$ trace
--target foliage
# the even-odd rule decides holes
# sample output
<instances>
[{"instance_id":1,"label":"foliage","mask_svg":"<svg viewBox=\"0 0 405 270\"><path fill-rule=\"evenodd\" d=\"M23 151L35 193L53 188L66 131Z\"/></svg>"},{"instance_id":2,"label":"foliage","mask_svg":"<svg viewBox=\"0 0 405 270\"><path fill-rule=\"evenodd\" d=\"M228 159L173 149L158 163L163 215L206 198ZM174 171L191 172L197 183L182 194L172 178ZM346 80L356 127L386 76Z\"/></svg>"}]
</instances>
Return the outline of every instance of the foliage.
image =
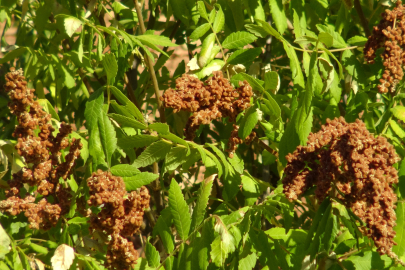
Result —
<instances>
[{"instance_id":1,"label":"foliage","mask_svg":"<svg viewBox=\"0 0 405 270\"><path fill-rule=\"evenodd\" d=\"M23 68L29 87L34 89L39 104L52 118L51 124L57 132L63 121L75 127L68 139L80 139L82 148L71 177L58 181L69 188L71 201L69 209L49 231L32 229L24 213L13 215L0 213L0 269L43 269L44 265L58 269L104 269L107 256L106 241L112 237L98 231L91 233L89 211L100 214L102 206L89 206L90 194L86 179L99 170L109 171L113 177L122 177L128 194L146 185L150 194L150 208L146 209L140 235L130 238L140 252L135 269L405 269L394 257L379 254L373 241L361 233L365 224L330 191L321 202L311 187L297 200L290 202L284 193L282 181L287 163L286 156L300 145L306 145L309 134L318 132L327 120L342 116L348 124L360 119L371 134L386 138L402 161L394 165L400 181L392 186L397 197L394 253L405 262L404 206L405 188L405 125L405 91L401 80L387 93L380 93L378 87L390 58L383 54L383 43L375 44L376 58L368 64L363 51L373 26L380 22L382 12L395 6L391 1L338 0L224 0L76 1L58 0L30 1L4 0L0 2L0 21L4 27L2 34L1 85L10 67ZM196 81L231 82L230 93L242 85L252 88L254 94L247 109L233 119L217 115L196 128L194 141L185 138L187 120L197 111L189 108L175 110L164 105L163 94L170 88L177 93L185 73L194 75ZM15 149L18 140L11 135L19 120L9 112L7 93L0 91L0 201L6 200L6 191L13 176L24 167L30 167ZM47 197L38 193L37 186L23 185L19 193L33 196L37 202ZM172 69L172 55L186 49L187 57ZM198 87L212 94L216 88L202 84ZM184 91L181 102L192 102L197 96L187 97ZM224 79L212 80L217 71L222 71ZM60 158L63 162L69 151L62 148ZM15 31L15 44L8 35ZM395 25L397 17L385 20ZM200 104L199 112L208 108ZM228 151L231 144L237 151ZM403 29L397 36L405 37ZM242 143L248 137L250 144Z\"/></svg>"}]
</instances>

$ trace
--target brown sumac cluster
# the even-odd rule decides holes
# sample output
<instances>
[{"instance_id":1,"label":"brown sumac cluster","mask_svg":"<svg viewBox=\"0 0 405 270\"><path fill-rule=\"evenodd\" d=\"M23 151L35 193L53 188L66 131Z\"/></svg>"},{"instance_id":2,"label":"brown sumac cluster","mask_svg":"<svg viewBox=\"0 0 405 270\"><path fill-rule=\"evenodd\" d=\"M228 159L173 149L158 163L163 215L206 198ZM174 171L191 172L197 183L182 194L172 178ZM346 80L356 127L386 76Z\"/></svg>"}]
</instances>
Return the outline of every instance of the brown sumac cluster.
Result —
<instances>
[{"instance_id":1,"label":"brown sumac cluster","mask_svg":"<svg viewBox=\"0 0 405 270\"><path fill-rule=\"evenodd\" d=\"M327 124L323 126L319 132L309 134L307 146L300 146L291 154L287 154L287 164L283 181L285 195L291 201L295 200L309 188L316 185L315 195L321 202L328 195L337 197L359 217L368 227L362 228L363 232L373 240L380 254L386 254L393 258L398 258L392 251L395 233L393 229L396 224L395 204L397 197L392 188L393 184L398 183L397 171L392 165L400 160L393 146L388 143L386 139L380 136L376 138L367 130L365 124L359 120L349 124L342 118L332 120L328 119Z\"/></svg>"},{"instance_id":2,"label":"brown sumac cluster","mask_svg":"<svg viewBox=\"0 0 405 270\"><path fill-rule=\"evenodd\" d=\"M384 47L385 49L382 54L383 62L385 69L378 87L380 93L395 92L395 86L402 80L404 73L402 66L405 64L405 53L403 49L405 44L405 7L400 0L396 1L396 7L392 10L386 10L381 14L382 18L377 26L374 26L373 34L369 38L364 48L364 56L368 63L374 63L377 49Z\"/></svg>"},{"instance_id":3,"label":"brown sumac cluster","mask_svg":"<svg viewBox=\"0 0 405 270\"><path fill-rule=\"evenodd\" d=\"M56 136L52 135L55 129L51 125L51 115L44 111L42 107L34 98L34 89L29 89L22 70L16 70L12 67L11 72L6 74L6 83L4 87L11 100L8 106L12 114L16 116L18 123L13 134L17 141L16 149L27 165L13 175L12 179L8 182L10 189L6 191L7 199L0 202L0 211L4 211L14 215L24 212L30 223L30 228L46 230L57 224L60 216L69 212L71 199L70 188L65 180L71 175L73 167L82 147L80 140L73 139L70 143L67 136L72 130L71 126L62 122L59 132ZM24 184L37 187L36 193L44 197L36 204L34 196L28 193L26 197L21 199L20 190ZM63 159L61 151L68 148L67 153ZM48 197L53 197L53 203L48 202Z\"/></svg>"},{"instance_id":4,"label":"brown sumac cluster","mask_svg":"<svg viewBox=\"0 0 405 270\"><path fill-rule=\"evenodd\" d=\"M174 112L185 111L193 113L186 124L185 131L186 139L191 140L195 138L195 132L201 124L210 124L215 119L219 119L223 117L229 117L229 122L234 122L238 114L244 110L250 107L250 100L253 95L252 89L247 81L241 82L239 88L234 88L231 84L228 79L224 78L222 71L217 71L204 82L200 81L196 76L188 74L183 74L181 78L176 79L176 89L168 89L161 98L167 108L173 108ZM234 146L238 137L233 136L230 141L230 145L233 150ZM237 131L238 127L233 129Z\"/></svg>"},{"instance_id":5,"label":"brown sumac cluster","mask_svg":"<svg viewBox=\"0 0 405 270\"><path fill-rule=\"evenodd\" d=\"M114 176L109 172L104 172L100 170L93 173L87 181L90 197L87 203L91 206L101 207L101 211L97 214L90 214L90 231L98 231L107 234L110 238L107 243L108 247L107 256L105 266L110 269L130 269L136 262L138 258L138 252L136 251L132 242L128 240L131 236L139 232L143 221L144 209L149 207L150 196L147 188L143 187L130 193L126 192L124 181L121 177Z\"/></svg>"}]
</instances>

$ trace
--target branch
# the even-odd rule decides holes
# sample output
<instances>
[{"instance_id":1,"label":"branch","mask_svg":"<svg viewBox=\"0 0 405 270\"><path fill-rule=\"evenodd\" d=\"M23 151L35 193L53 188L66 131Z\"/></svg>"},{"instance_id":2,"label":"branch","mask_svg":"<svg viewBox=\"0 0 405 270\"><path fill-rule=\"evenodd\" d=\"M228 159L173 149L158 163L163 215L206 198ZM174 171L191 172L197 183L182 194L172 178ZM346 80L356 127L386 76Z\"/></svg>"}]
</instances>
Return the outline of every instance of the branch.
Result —
<instances>
[{"instance_id":1,"label":"branch","mask_svg":"<svg viewBox=\"0 0 405 270\"><path fill-rule=\"evenodd\" d=\"M369 37L371 34L371 32L368 25L369 25L368 21L365 16L362 10L361 5L359 0L354 0L354 7L356 11L357 12L360 19L361 24L364 30L367 37Z\"/></svg>"},{"instance_id":2,"label":"branch","mask_svg":"<svg viewBox=\"0 0 405 270\"><path fill-rule=\"evenodd\" d=\"M146 61L145 61L149 70L150 76L151 76L157 102L160 115L160 120L162 123L166 123L165 112L162 101L160 99L160 92L157 80L156 75L153 68L154 64L147 54L144 55ZM139 4L138 0L134 0L135 7L139 22L141 32L143 35L146 31L143 18L141 7Z\"/></svg>"}]
</instances>

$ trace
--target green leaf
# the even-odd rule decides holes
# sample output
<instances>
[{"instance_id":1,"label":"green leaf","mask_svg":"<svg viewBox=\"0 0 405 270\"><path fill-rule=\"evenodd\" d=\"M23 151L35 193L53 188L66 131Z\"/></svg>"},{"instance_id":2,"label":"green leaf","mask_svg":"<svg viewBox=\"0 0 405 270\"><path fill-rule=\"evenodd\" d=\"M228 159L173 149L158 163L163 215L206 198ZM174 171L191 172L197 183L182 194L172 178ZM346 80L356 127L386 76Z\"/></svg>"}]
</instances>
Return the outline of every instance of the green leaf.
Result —
<instances>
[{"instance_id":1,"label":"green leaf","mask_svg":"<svg viewBox=\"0 0 405 270\"><path fill-rule=\"evenodd\" d=\"M228 49L234 49L241 48L253 42L258 38L252 34L251 34L247 32L241 31L239 32L234 32L229 35L222 43L223 48Z\"/></svg>"},{"instance_id":2,"label":"green leaf","mask_svg":"<svg viewBox=\"0 0 405 270\"><path fill-rule=\"evenodd\" d=\"M196 40L198 39L207 33L211 28L209 24L210 23L205 23L195 29L192 33L189 38L192 40Z\"/></svg>"},{"instance_id":3,"label":"green leaf","mask_svg":"<svg viewBox=\"0 0 405 270\"><path fill-rule=\"evenodd\" d=\"M245 80L249 83L253 90L259 91L260 93L264 92L264 88L263 87L258 81L258 80L249 75L245 73L239 73L231 78L233 79L231 80L238 80L242 81Z\"/></svg>"},{"instance_id":4,"label":"green leaf","mask_svg":"<svg viewBox=\"0 0 405 270\"><path fill-rule=\"evenodd\" d=\"M271 92L275 93L279 90L280 86L280 78L277 72L273 71L271 71L265 73L265 90L274 90Z\"/></svg>"},{"instance_id":5,"label":"green leaf","mask_svg":"<svg viewBox=\"0 0 405 270\"><path fill-rule=\"evenodd\" d=\"M49 252L50 251L46 248L41 246L34 243L30 243L29 246L34 252L42 254L48 254Z\"/></svg>"},{"instance_id":6,"label":"green leaf","mask_svg":"<svg viewBox=\"0 0 405 270\"><path fill-rule=\"evenodd\" d=\"M149 266L155 268L159 266L160 262L160 257L159 253L153 245L149 242L146 245L146 249L145 253Z\"/></svg>"},{"instance_id":7,"label":"green leaf","mask_svg":"<svg viewBox=\"0 0 405 270\"><path fill-rule=\"evenodd\" d=\"M393 251L403 262L405 259L405 232L403 229L405 225L405 202L402 201L397 203L396 214L397 219L396 221L397 225L394 229L396 233L394 240L394 241L398 244L393 247Z\"/></svg>"},{"instance_id":8,"label":"green leaf","mask_svg":"<svg viewBox=\"0 0 405 270\"><path fill-rule=\"evenodd\" d=\"M107 75L107 83L108 85L112 85L114 84L114 80L117 74L118 70L118 66L117 61L114 54L113 53L109 53L104 55L104 58L102 62L104 69Z\"/></svg>"},{"instance_id":9,"label":"green leaf","mask_svg":"<svg viewBox=\"0 0 405 270\"><path fill-rule=\"evenodd\" d=\"M330 89L332 85L334 78L335 71L333 66L331 62L326 59L322 57L320 57L318 58L320 66L322 66L327 73L327 77L322 90L322 93L324 93Z\"/></svg>"},{"instance_id":10,"label":"green leaf","mask_svg":"<svg viewBox=\"0 0 405 270\"><path fill-rule=\"evenodd\" d=\"M222 30L224 26L225 20L224 12L223 12L221 7L219 4L214 6L217 8L218 8L212 28L214 33L218 33Z\"/></svg>"},{"instance_id":11,"label":"green leaf","mask_svg":"<svg viewBox=\"0 0 405 270\"><path fill-rule=\"evenodd\" d=\"M156 46L172 47L177 46L177 45L171 42L169 38L162 35L140 35L135 37L142 42L145 42L154 44Z\"/></svg>"},{"instance_id":12,"label":"green leaf","mask_svg":"<svg viewBox=\"0 0 405 270\"><path fill-rule=\"evenodd\" d=\"M85 30L84 29L84 25L82 28L81 34L79 40L78 57L79 60L82 64L83 54L83 46Z\"/></svg>"},{"instance_id":13,"label":"green leaf","mask_svg":"<svg viewBox=\"0 0 405 270\"><path fill-rule=\"evenodd\" d=\"M294 42L302 46L304 46L308 44L315 43L319 40L318 39L310 36L306 36L305 35L301 36L295 39Z\"/></svg>"},{"instance_id":14,"label":"green leaf","mask_svg":"<svg viewBox=\"0 0 405 270\"><path fill-rule=\"evenodd\" d=\"M100 135L101 142L106 156L107 160L108 167L111 167L111 158L117 147L117 140L115 130L110 120L104 112L103 115L101 119L99 119L98 124Z\"/></svg>"},{"instance_id":15,"label":"green leaf","mask_svg":"<svg viewBox=\"0 0 405 270\"><path fill-rule=\"evenodd\" d=\"M161 213L161 214L158 219L154 228L154 232L157 231L165 249L167 253L171 253L174 249L174 239L173 234L170 228L171 212L169 208L165 208Z\"/></svg>"},{"instance_id":16,"label":"green leaf","mask_svg":"<svg viewBox=\"0 0 405 270\"><path fill-rule=\"evenodd\" d=\"M193 232L201 223L204 219L205 214L209 197L211 193L212 188L214 179L215 179L216 175L215 174L210 176L203 180L203 182L202 182L199 190L197 202L195 207L193 211L190 229Z\"/></svg>"},{"instance_id":17,"label":"green leaf","mask_svg":"<svg viewBox=\"0 0 405 270\"><path fill-rule=\"evenodd\" d=\"M221 237L219 236L212 242L211 247L211 253L210 251L212 262L214 262L217 267L221 267L224 264L228 254L228 251L225 245L221 240Z\"/></svg>"},{"instance_id":18,"label":"green leaf","mask_svg":"<svg viewBox=\"0 0 405 270\"><path fill-rule=\"evenodd\" d=\"M241 64L245 65L251 62L255 59L262 53L262 49L260 48L253 48L249 49L242 49L238 50L231 54L227 60L227 63L232 65Z\"/></svg>"},{"instance_id":19,"label":"green leaf","mask_svg":"<svg viewBox=\"0 0 405 270\"><path fill-rule=\"evenodd\" d=\"M395 121L394 120L390 120L389 122L392 129L399 138L403 141L405 140L405 132L401 126Z\"/></svg>"},{"instance_id":20,"label":"green leaf","mask_svg":"<svg viewBox=\"0 0 405 270\"><path fill-rule=\"evenodd\" d=\"M68 224L86 224L88 222L88 218L84 217L77 217L70 219L68 222Z\"/></svg>"},{"instance_id":21,"label":"green leaf","mask_svg":"<svg viewBox=\"0 0 405 270\"><path fill-rule=\"evenodd\" d=\"M190 215L188 211L188 206L184 198L181 190L176 180L172 179L170 186L169 193L169 207L173 217L173 221L179 235L184 242L188 237L191 222Z\"/></svg>"},{"instance_id":22,"label":"green leaf","mask_svg":"<svg viewBox=\"0 0 405 270\"><path fill-rule=\"evenodd\" d=\"M283 6L283 1L281 0L270 0L268 3L272 15L272 19L273 19L279 32L283 34L287 28L287 20L285 12Z\"/></svg>"},{"instance_id":23,"label":"green leaf","mask_svg":"<svg viewBox=\"0 0 405 270\"><path fill-rule=\"evenodd\" d=\"M200 53L198 55L197 62L199 67L202 68L206 66L209 62L208 62L215 44L215 33L211 33L205 38L202 44Z\"/></svg>"},{"instance_id":24,"label":"green leaf","mask_svg":"<svg viewBox=\"0 0 405 270\"><path fill-rule=\"evenodd\" d=\"M137 129L143 129L141 130L147 129L147 126L144 124L136 120L122 115L116 114L108 114L108 118L109 117L115 121L120 125L123 127L131 127Z\"/></svg>"},{"instance_id":25,"label":"green leaf","mask_svg":"<svg viewBox=\"0 0 405 270\"><path fill-rule=\"evenodd\" d=\"M242 175L241 178L242 183L243 187L243 193L245 197L245 206L249 206L254 205L254 204L257 200L257 199L261 194L262 193L260 187L255 179L252 178L248 176Z\"/></svg>"},{"instance_id":26,"label":"green leaf","mask_svg":"<svg viewBox=\"0 0 405 270\"><path fill-rule=\"evenodd\" d=\"M238 266L239 269L250 270L251 270L255 267L257 259L257 257L256 253L252 253L244 257L239 259Z\"/></svg>"},{"instance_id":27,"label":"green leaf","mask_svg":"<svg viewBox=\"0 0 405 270\"><path fill-rule=\"evenodd\" d=\"M317 24L316 26L320 32L324 32L329 34L332 36L333 40L333 44L332 46L336 48L345 48L347 47L346 43L339 33L336 32L332 30L328 27L323 25Z\"/></svg>"},{"instance_id":28,"label":"green leaf","mask_svg":"<svg viewBox=\"0 0 405 270\"><path fill-rule=\"evenodd\" d=\"M44 110L50 114L51 114L52 118L56 119L56 120L60 121L60 119L54 108L50 102L46 99L38 99L37 102L42 106Z\"/></svg>"},{"instance_id":29,"label":"green leaf","mask_svg":"<svg viewBox=\"0 0 405 270\"><path fill-rule=\"evenodd\" d=\"M82 21L77 18L76 17L63 15L63 16L67 16L64 19L64 25L66 33L69 37L73 37L72 36L78 28L82 25Z\"/></svg>"},{"instance_id":30,"label":"green leaf","mask_svg":"<svg viewBox=\"0 0 405 270\"><path fill-rule=\"evenodd\" d=\"M148 127L148 128L156 131L160 134L166 134L170 133L169 128L169 126L165 123L157 123L159 122L151 124Z\"/></svg>"},{"instance_id":31,"label":"green leaf","mask_svg":"<svg viewBox=\"0 0 405 270\"><path fill-rule=\"evenodd\" d=\"M381 257L377 252L369 251L367 251L362 254L351 256L344 261L343 265L347 267L347 268L351 267L350 268L354 266L354 269L359 270L381 269L387 269L385 268L389 266L391 260L387 261L389 263L386 263L382 255ZM350 267L350 263L354 264Z\"/></svg>"},{"instance_id":32,"label":"green leaf","mask_svg":"<svg viewBox=\"0 0 405 270\"><path fill-rule=\"evenodd\" d=\"M143 186L147 185L155 180L160 176L157 174L146 172L141 172L141 173L128 177L123 177L124 182L126 187L126 190L129 192L137 189Z\"/></svg>"},{"instance_id":33,"label":"green leaf","mask_svg":"<svg viewBox=\"0 0 405 270\"><path fill-rule=\"evenodd\" d=\"M207 146L211 147L221 160L223 165L224 171L224 176L227 177L228 175L229 168L229 164L223 152L219 149L214 144L206 143ZM206 150L206 152L214 161L218 166L219 167L223 167L219 164L221 164L215 156L210 151ZM218 172L219 176L221 176L220 172L219 174ZM219 171L219 168L218 169ZM222 174L222 171L221 172Z\"/></svg>"},{"instance_id":34,"label":"green leaf","mask_svg":"<svg viewBox=\"0 0 405 270\"><path fill-rule=\"evenodd\" d=\"M169 140L175 143L180 144L186 147L187 148L187 152L185 153L189 154L189 146L187 142L179 137L171 133L166 133L168 134L160 134L161 137Z\"/></svg>"},{"instance_id":35,"label":"green leaf","mask_svg":"<svg viewBox=\"0 0 405 270\"><path fill-rule=\"evenodd\" d=\"M112 166L110 170L113 175L123 177L130 177L136 175L140 173L140 170L133 166L134 165L124 164L120 164L118 165Z\"/></svg>"},{"instance_id":36,"label":"green leaf","mask_svg":"<svg viewBox=\"0 0 405 270\"><path fill-rule=\"evenodd\" d=\"M170 151L171 147L172 146L167 143L162 141L158 141L153 143L144 150L138 158L134 161L133 166L140 167L144 167L149 165L164 158L169 151Z\"/></svg>"},{"instance_id":37,"label":"green leaf","mask_svg":"<svg viewBox=\"0 0 405 270\"><path fill-rule=\"evenodd\" d=\"M175 18L180 20L187 26L189 26L189 21L191 17L190 14L189 9L188 9L184 0L169 0L170 6L173 11Z\"/></svg>"},{"instance_id":38,"label":"green leaf","mask_svg":"<svg viewBox=\"0 0 405 270\"><path fill-rule=\"evenodd\" d=\"M263 20L258 19L260 20L256 20L261 23L261 26L264 31L282 41L285 39L270 25L270 24Z\"/></svg>"},{"instance_id":39,"label":"green leaf","mask_svg":"<svg viewBox=\"0 0 405 270\"><path fill-rule=\"evenodd\" d=\"M288 57L290 60L290 65L294 84L295 84L303 88L305 87L305 83L304 79L300 62L298 58L294 49L290 47L291 45L287 42L283 42L283 46L286 52Z\"/></svg>"},{"instance_id":40,"label":"green leaf","mask_svg":"<svg viewBox=\"0 0 405 270\"><path fill-rule=\"evenodd\" d=\"M122 138L118 138L118 146L121 148L140 148L151 145L152 143L157 141L159 138L155 136L147 135L134 135L132 136L127 136Z\"/></svg>"},{"instance_id":41,"label":"green leaf","mask_svg":"<svg viewBox=\"0 0 405 270\"><path fill-rule=\"evenodd\" d=\"M255 127L258 121L259 117L258 111L257 110L257 106L251 106L246 112L244 116L241 121L239 130L238 131L238 136L243 140L244 140L250 135L252 131Z\"/></svg>"},{"instance_id":42,"label":"green leaf","mask_svg":"<svg viewBox=\"0 0 405 270\"><path fill-rule=\"evenodd\" d=\"M208 15L206 10L205 5L203 1L198 1L197 3L199 14L200 12L201 17L207 20L208 22L209 20Z\"/></svg>"},{"instance_id":43,"label":"green leaf","mask_svg":"<svg viewBox=\"0 0 405 270\"><path fill-rule=\"evenodd\" d=\"M405 121L405 107L400 105L398 105L394 107L391 110L391 111L396 118L402 121Z\"/></svg>"},{"instance_id":44,"label":"green leaf","mask_svg":"<svg viewBox=\"0 0 405 270\"><path fill-rule=\"evenodd\" d=\"M75 80L74 78L68 69L61 63L58 65L61 70L65 80L64 82L66 87L70 89L75 87Z\"/></svg>"},{"instance_id":45,"label":"green leaf","mask_svg":"<svg viewBox=\"0 0 405 270\"><path fill-rule=\"evenodd\" d=\"M31 50L30 50L25 47L22 47L18 48L8 52L7 54L3 55L3 56L0 60L0 64L3 64L9 61L14 60L14 59L19 57L27 51L31 52Z\"/></svg>"},{"instance_id":46,"label":"green leaf","mask_svg":"<svg viewBox=\"0 0 405 270\"><path fill-rule=\"evenodd\" d=\"M348 45L349 44L355 46L363 47L366 43L368 39L366 37L362 36L354 36L347 40Z\"/></svg>"},{"instance_id":47,"label":"green leaf","mask_svg":"<svg viewBox=\"0 0 405 270\"><path fill-rule=\"evenodd\" d=\"M118 88L111 86L109 88L117 99L128 111L130 113L137 119L143 123L144 122L144 118L142 114L139 110Z\"/></svg>"},{"instance_id":48,"label":"green leaf","mask_svg":"<svg viewBox=\"0 0 405 270\"><path fill-rule=\"evenodd\" d=\"M320 42L322 42L327 47L331 47L333 44L333 38L330 34L325 32L321 32L318 36L319 43Z\"/></svg>"},{"instance_id":49,"label":"green leaf","mask_svg":"<svg viewBox=\"0 0 405 270\"><path fill-rule=\"evenodd\" d=\"M268 36L269 34L262 26L251 24L246 24L244 27L251 33L261 38L264 38Z\"/></svg>"},{"instance_id":50,"label":"green leaf","mask_svg":"<svg viewBox=\"0 0 405 270\"><path fill-rule=\"evenodd\" d=\"M10 246L11 242L9 237L5 230L4 229L0 223L0 259L4 259L6 254L10 252Z\"/></svg>"},{"instance_id":51,"label":"green leaf","mask_svg":"<svg viewBox=\"0 0 405 270\"><path fill-rule=\"evenodd\" d=\"M187 157L187 149L182 147L173 147L167 155L165 161L165 170L170 172L176 169L182 164L186 162L186 160L190 158L191 157Z\"/></svg>"}]
</instances>

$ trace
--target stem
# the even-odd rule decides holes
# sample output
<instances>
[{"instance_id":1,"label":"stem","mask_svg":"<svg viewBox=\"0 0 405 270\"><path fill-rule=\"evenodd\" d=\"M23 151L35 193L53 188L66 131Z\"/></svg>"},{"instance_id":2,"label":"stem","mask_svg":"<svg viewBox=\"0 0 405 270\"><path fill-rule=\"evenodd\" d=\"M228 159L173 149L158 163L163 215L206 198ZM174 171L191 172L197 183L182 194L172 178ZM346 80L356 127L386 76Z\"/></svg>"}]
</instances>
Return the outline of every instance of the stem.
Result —
<instances>
[{"instance_id":1,"label":"stem","mask_svg":"<svg viewBox=\"0 0 405 270\"><path fill-rule=\"evenodd\" d=\"M156 98L160 115L160 120L163 124L164 123L166 122L165 113L162 101L160 99L160 92L157 80L156 75L153 69L154 64L147 54L144 55L146 61L145 61L149 70L150 75L152 79L153 84ZM141 33L143 35L146 31L140 5L139 4L138 0L134 0L135 7L139 22Z\"/></svg>"},{"instance_id":2,"label":"stem","mask_svg":"<svg viewBox=\"0 0 405 270\"><path fill-rule=\"evenodd\" d=\"M355 49L359 47L360 46L352 46L350 47L342 48L338 49L334 49L328 51L330 52L338 52L348 50ZM301 49L302 48L295 47L290 44L289 44L293 49L304 52L312 53L315 51L311 50ZM322 53L325 51L317 51L317 53Z\"/></svg>"},{"instance_id":3,"label":"stem","mask_svg":"<svg viewBox=\"0 0 405 270\"><path fill-rule=\"evenodd\" d=\"M157 270L161 268L164 264L166 260L170 257L171 257L177 252L181 245L181 244L185 243L194 236L195 233L199 231L204 224L209 220L213 218L215 216L210 216L201 223L187 238L186 240L182 241L180 241L179 245L168 255L156 269Z\"/></svg>"},{"instance_id":4,"label":"stem","mask_svg":"<svg viewBox=\"0 0 405 270\"><path fill-rule=\"evenodd\" d=\"M360 20L361 23L367 37L371 35L371 32L368 26L368 21L364 15L363 11L362 10L361 5L359 0L354 0L354 7L359 16Z\"/></svg>"},{"instance_id":5,"label":"stem","mask_svg":"<svg viewBox=\"0 0 405 270\"><path fill-rule=\"evenodd\" d=\"M278 153L274 150L271 148L261 140L257 137L255 137L254 141L257 143L263 148L275 156L278 157Z\"/></svg>"}]
</instances>

